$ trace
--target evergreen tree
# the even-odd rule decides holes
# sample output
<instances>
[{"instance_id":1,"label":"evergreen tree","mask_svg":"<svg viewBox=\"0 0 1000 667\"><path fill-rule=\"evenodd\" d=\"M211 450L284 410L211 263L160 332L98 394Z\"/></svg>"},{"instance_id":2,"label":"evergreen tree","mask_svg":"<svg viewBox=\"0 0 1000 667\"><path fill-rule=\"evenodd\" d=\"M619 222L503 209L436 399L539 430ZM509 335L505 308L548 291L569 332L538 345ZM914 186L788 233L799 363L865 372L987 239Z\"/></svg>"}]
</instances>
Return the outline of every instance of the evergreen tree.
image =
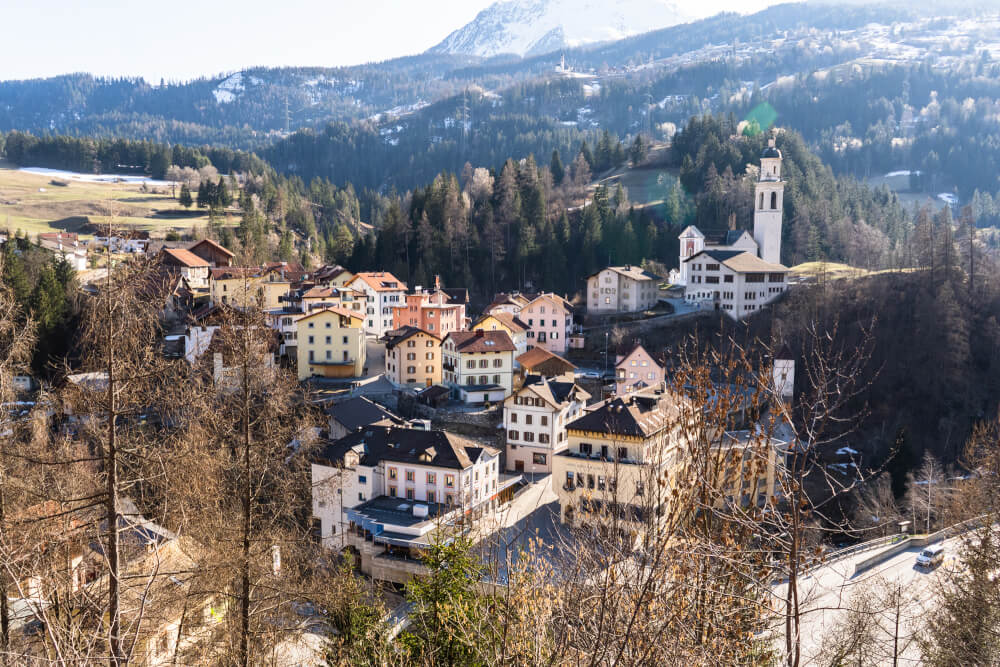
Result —
<instances>
[{"instance_id":1,"label":"evergreen tree","mask_svg":"<svg viewBox=\"0 0 1000 667\"><path fill-rule=\"evenodd\" d=\"M190 209L194 202L193 202L191 194L187 184L182 184L179 196L179 203L186 208Z\"/></svg>"},{"instance_id":2,"label":"evergreen tree","mask_svg":"<svg viewBox=\"0 0 1000 667\"><path fill-rule=\"evenodd\" d=\"M552 155L550 165L550 171L552 175L553 184L557 186L561 184L565 175L565 170L558 149L554 149Z\"/></svg>"},{"instance_id":3,"label":"evergreen tree","mask_svg":"<svg viewBox=\"0 0 1000 667\"><path fill-rule=\"evenodd\" d=\"M198 208L206 208L209 204L209 195L206 182L202 180L199 184L197 195L197 204Z\"/></svg>"},{"instance_id":4,"label":"evergreen tree","mask_svg":"<svg viewBox=\"0 0 1000 667\"><path fill-rule=\"evenodd\" d=\"M291 262L295 255L292 233L288 230L284 230L281 235L278 248L278 256L281 261Z\"/></svg>"}]
</instances>

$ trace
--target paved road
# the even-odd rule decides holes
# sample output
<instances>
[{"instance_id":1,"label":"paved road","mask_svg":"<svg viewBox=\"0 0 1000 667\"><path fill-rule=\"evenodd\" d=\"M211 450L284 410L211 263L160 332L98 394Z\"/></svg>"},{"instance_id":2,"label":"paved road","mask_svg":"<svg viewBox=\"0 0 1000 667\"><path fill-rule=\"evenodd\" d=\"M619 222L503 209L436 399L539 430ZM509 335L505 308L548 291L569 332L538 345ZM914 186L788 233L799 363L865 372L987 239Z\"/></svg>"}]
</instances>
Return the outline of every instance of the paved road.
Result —
<instances>
[{"instance_id":1,"label":"paved road","mask_svg":"<svg viewBox=\"0 0 1000 667\"><path fill-rule=\"evenodd\" d=\"M804 665L819 665L817 655L820 651L822 640L855 603L854 593L869 589L886 592L899 583L904 601L899 609L901 658L899 665L920 665L920 655L914 639L921 625L925 610L932 601L935 585L955 563L955 555L959 548L961 536L944 541L947 555L944 564L932 571L915 568L915 558L924 547L913 547L855 576L855 564L872 556L876 551L863 552L815 570L800 583L799 596L805 601L802 631L802 656ZM873 622L890 629L894 626L896 609L883 606ZM780 601L786 588L783 584L775 587L775 595ZM887 632L880 638L890 646L893 636ZM892 664L888 655L882 664ZM783 643L783 635L777 639Z\"/></svg>"}]
</instances>

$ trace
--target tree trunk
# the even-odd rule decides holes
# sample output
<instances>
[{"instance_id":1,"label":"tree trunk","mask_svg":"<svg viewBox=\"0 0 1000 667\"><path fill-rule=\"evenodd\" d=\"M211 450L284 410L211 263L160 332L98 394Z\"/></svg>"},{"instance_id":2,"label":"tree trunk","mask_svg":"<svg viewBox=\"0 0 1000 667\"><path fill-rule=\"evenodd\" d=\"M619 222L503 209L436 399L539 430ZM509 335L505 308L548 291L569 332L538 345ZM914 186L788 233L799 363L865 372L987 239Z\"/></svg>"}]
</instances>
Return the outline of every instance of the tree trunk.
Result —
<instances>
[{"instance_id":1,"label":"tree trunk","mask_svg":"<svg viewBox=\"0 0 1000 667\"><path fill-rule=\"evenodd\" d=\"M243 391L243 446L244 485L242 501L243 521L241 577L241 617L240 664L244 667L249 667L250 661L249 637L250 633L250 593L251 583L250 579L251 533L252 528L251 513L251 433L250 418L249 355L251 354L250 341L246 338L250 333L245 325L242 334L244 346L242 351L242 376L241 380Z\"/></svg>"},{"instance_id":2,"label":"tree trunk","mask_svg":"<svg viewBox=\"0 0 1000 667\"><path fill-rule=\"evenodd\" d=\"M117 510L118 488L116 413L115 343L111 322L114 315L109 298L108 304L107 351L107 409L106 416L108 423L106 462L107 470L106 504L108 576L109 581L108 596L109 645L110 651L109 662L114 667L125 663L120 634L120 574L118 514Z\"/></svg>"}]
</instances>

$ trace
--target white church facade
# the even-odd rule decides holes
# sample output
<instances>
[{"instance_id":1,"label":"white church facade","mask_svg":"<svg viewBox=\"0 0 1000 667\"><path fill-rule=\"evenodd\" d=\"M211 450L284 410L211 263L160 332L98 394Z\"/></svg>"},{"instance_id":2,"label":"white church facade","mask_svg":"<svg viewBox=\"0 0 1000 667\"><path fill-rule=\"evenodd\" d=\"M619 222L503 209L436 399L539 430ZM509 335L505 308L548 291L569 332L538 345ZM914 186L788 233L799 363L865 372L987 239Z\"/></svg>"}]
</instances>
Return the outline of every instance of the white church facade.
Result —
<instances>
[{"instance_id":1,"label":"white church facade","mask_svg":"<svg viewBox=\"0 0 1000 667\"><path fill-rule=\"evenodd\" d=\"M680 282L685 285L685 300L722 311L736 319L741 319L776 298L787 289L787 268L780 263L784 181L781 177L782 157L772 138L762 154L759 177L755 187L753 236L742 230L730 230L722 239L711 241L695 226L689 226L680 234Z\"/></svg>"}]
</instances>

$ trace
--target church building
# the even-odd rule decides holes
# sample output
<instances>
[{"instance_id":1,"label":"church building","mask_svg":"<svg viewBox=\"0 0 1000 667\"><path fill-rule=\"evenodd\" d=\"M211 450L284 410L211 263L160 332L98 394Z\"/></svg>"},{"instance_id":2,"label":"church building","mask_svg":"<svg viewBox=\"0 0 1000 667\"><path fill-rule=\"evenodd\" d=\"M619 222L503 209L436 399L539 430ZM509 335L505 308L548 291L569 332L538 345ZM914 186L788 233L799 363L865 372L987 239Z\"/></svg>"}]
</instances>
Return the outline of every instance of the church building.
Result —
<instances>
[{"instance_id":1,"label":"church building","mask_svg":"<svg viewBox=\"0 0 1000 667\"><path fill-rule=\"evenodd\" d=\"M761 157L760 172L754 195L754 226L752 239L747 231L731 230L721 239L709 240L696 226L689 226L680 235L680 280L685 286L685 300L713 307L737 319L755 311L787 290L787 268L780 262L784 182L781 176L782 155L771 138Z\"/></svg>"}]
</instances>

